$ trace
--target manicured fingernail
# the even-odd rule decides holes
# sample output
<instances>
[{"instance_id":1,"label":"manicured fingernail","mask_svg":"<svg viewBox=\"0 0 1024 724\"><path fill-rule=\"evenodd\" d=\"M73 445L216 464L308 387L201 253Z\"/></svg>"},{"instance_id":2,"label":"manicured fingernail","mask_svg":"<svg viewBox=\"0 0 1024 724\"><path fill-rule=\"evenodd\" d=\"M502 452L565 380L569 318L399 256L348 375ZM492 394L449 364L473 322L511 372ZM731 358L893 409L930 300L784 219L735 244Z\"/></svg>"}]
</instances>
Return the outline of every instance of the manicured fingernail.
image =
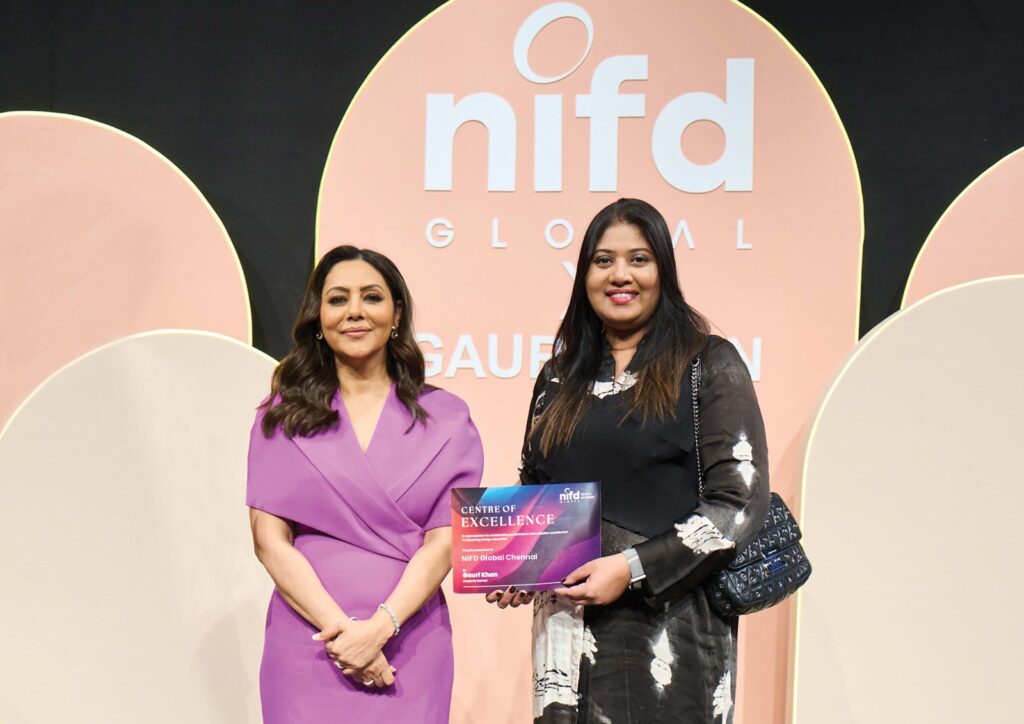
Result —
<instances>
[{"instance_id":1,"label":"manicured fingernail","mask_svg":"<svg viewBox=\"0 0 1024 724\"><path fill-rule=\"evenodd\" d=\"M525 599L527 595L527 592L525 591L521 591L519 594L520 599Z\"/></svg>"},{"instance_id":2,"label":"manicured fingernail","mask_svg":"<svg viewBox=\"0 0 1024 724\"><path fill-rule=\"evenodd\" d=\"M562 578L561 580L560 578L560 582L564 584L566 582L566 578Z\"/></svg>"},{"instance_id":3,"label":"manicured fingernail","mask_svg":"<svg viewBox=\"0 0 1024 724\"><path fill-rule=\"evenodd\" d=\"M517 587L513 586L508 589L508 593L513 594L517 591Z\"/></svg>"}]
</instances>

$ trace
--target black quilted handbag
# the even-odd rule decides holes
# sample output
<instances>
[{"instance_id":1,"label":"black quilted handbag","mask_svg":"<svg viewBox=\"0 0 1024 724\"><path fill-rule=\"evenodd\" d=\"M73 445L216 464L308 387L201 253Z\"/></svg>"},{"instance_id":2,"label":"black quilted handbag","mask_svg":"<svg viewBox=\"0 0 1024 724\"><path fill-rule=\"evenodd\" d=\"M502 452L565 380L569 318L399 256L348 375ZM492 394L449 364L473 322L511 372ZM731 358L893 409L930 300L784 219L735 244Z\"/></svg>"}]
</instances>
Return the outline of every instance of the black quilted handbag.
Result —
<instances>
[{"instance_id":1,"label":"black quilted handbag","mask_svg":"<svg viewBox=\"0 0 1024 724\"><path fill-rule=\"evenodd\" d=\"M729 617L752 613L777 604L793 593L808 580L812 568L801 546L801 532L793 516L779 495L771 492L768 516L762 528L752 542L736 555L730 564L707 580L704 585L711 605L720 615ZM700 382L700 358L693 362L691 369L691 384L699 494L703 497L704 481L701 455L698 394Z\"/></svg>"}]
</instances>

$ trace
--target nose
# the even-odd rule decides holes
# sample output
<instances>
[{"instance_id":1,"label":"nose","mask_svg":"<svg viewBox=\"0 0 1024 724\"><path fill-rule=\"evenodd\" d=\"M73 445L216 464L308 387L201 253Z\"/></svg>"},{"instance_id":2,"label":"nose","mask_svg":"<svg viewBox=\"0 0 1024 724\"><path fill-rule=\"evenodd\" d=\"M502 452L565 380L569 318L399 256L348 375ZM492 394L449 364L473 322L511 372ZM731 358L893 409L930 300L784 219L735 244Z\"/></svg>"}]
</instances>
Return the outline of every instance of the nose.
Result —
<instances>
[{"instance_id":1,"label":"nose","mask_svg":"<svg viewBox=\"0 0 1024 724\"><path fill-rule=\"evenodd\" d=\"M611 268L610 280L612 284L619 285L627 284L631 280L630 269L628 260L619 258L615 260Z\"/></svg>"},{"instance_id":2,"label":"nose","mask_svg":"<svg viewBox=\"0 0 1024 724\"><path fill-rule=\"evenodd\" d=\"M350 319L363 319L362 308L362 302L358 295L354 295L349 304L347 317Z\"/></svg>"}]
</instances>

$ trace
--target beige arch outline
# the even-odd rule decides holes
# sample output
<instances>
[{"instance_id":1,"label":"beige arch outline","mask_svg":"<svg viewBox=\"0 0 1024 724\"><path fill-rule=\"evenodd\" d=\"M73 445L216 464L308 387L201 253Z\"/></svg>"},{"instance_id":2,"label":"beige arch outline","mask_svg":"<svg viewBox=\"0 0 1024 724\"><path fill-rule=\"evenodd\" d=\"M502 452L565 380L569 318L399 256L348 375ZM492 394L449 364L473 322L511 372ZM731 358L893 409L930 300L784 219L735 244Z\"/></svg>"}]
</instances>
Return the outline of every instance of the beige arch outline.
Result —
<instances>
[{"instance_id":1,"label":"beige arch outline","mask_svg":"<svg viewBox=\"0 0 1024 724\"><path fill-rule=\"evenodd\" d=\"M252 352L267 359L276 364L277 360L251 345L229 336L214 332L203 330L172 328L165 328L140 332L124 336L108 342L90 350L63 365L49 375L32 390L16 407L0 430L1 441L20 413L47 384L66 371L80 362L109 348L127 341L152 336L194 336L207 337L227 342Z\"/></svg>"},{"instance_id":2,"label":"beige arch outline","mask_svg":"<svg viewBox=\"0 0 1024 724\"><path fill-rule=\"evenodd\" d=\"M958 204L975 186L1002 165L1017 155L1024 155L1024 147L1021 147L1005 156L983 172L962 190L940 216L926 238L916 257L905 286L900 305L901 309L906 307L907 299L915 273L916 273L930 243L944 220ZM988 277L992 279L1001 277Z\"/></svg>"},{"instance_id":3,"label":"beige arch outline","mask_svg":"<svg viewBox=\"0 0 1024 724\"><path fill-rule=\"evenodd\" d=\"M804 66L821 91L838 123L848 150L856 178L859 215L859 246L854 328L854 343L859 337L864 241L864 209L863 194L858 164L847 132L835 105L820 79L805 59L779 30L757 13L736 0L730 0L731 3L749 14L768 28ZM373 78L377 71L402 42L424 24L458 0L448 0L424 17L401 36L389 49L374 66L359 87L348 106L334 136L325 162L318 192L315 223L314 264L318 261L320 253L320 226L324 181L346 120L356 105L365 87Z\"/></svg>"},{"instance_id":4,"label":"beige arch outline","mask_svg":"<svg viewBox=\"0 0 1024 724\"><path fill-rule=\"evenodd\" d=\"M847 148L856 178L859 215L859 245L854 324L854 344L859 340L861 309L863 266L865 227L863 193L858 163L850 139L836 107L823 83L805 58L779 30L755 11L736 0L729 1L757 19L773 32L796 58L802 63L821 91L837 121Z\"/></svg>"},{"instance_id":5,"label":"beige arch outline","mask_svg":"<svg viewBox=\"0 0 1024 724\"><path fill-rule=\"evenodd\" d=\"M801 473L799 521L805 524L804 516L806 501L808 462L819 424L832 396L856 360L875 339L890 326L929 302L936 297L975 285L1004 280L1024 280L1024 274L1011 274L983 278L969 281L936 291L917 301L909 307L900 309L877 325L866 335L837 372L830 383L815 414L808 436L803 458L803 469ZM797 714L792 704L796 699L798 689L800 648L799 644L801 632L802 597L799 591L794 598L794 621L795 631L791 665L793 672L792 683L790 691L790 715L789 724L797 724Z\"/></svg>"},{"instance_id":6,"label":"beige arch outline","mask_svg":"<svg viewBox=\"0 0 1024 724\"><path fill-rule=\"evenodd\" d=\"M0 112L0 121L8 117L40 117L69 119L99 128L112 133L138 145L168 166L192 190L214 219L228 246L236 265L243 291L247 321L247 342L252 346L253 324L251 306L246 278L236 249L220 217L201 191L186 174L163 154L142 140L118 128L78 115L44 111L16 111Z\"/></svg>"},{"instance_id":7,"label":"beige arch outline","mask_svg":"<svg viewBox=\"0 0 1024 724\"><path fill-rule=\"evenodd\" d=\"M443 4L429 13L407 30L384 54L376 63L361 83L345 111L338 127L333 137L324 165L318 190L315 220L313 258L314 267L318 261L320 254L320 241L321 215L324 183L342 131L346 121L362 94L364 89L374 77L378 70L406 39L425 23L454 3L457 0L447 0Z\"/></svg>"}]
</instances>

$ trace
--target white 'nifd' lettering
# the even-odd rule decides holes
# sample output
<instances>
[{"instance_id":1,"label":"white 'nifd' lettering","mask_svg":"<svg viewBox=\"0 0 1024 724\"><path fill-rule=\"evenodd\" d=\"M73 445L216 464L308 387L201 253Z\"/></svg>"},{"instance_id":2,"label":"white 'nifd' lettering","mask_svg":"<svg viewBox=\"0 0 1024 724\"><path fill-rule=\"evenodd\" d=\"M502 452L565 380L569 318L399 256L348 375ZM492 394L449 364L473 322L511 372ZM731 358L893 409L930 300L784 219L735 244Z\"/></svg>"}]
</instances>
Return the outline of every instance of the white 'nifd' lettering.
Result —
<instances>
[{"instance_id":1,"label":"white 'nifd' lettering","mask_svg":"<svg viewBox=\"0 0 1024 724\"><path fill-rule=\"evenodd\" d=\"M683 192L702 193L724 186L725 191L753 191L754 65L753 58L728 58L725 65L725 99L709 92L689 92L671 99L659 112L652 131L651 152L656 168L665 181ZM424 190L429 191L452 191L455 134L464 123L480 122L487 130L487 191L516 191L517 110L502 96L482 90L456 99L451 93L428 93L426 99ZM621 83L648 80L648 55L617 55L602 60L593 71L589 93L575 96L575 117L589 120L589 191L618 191L619 119L647 117L645 93L620 93ZM530 83L551 85L573 74L590 52L594 31L589 13L574 3L561 2L545 5L529 16L520 27L513 45L513 59L520 76ZM544 92L533 97L534 191L563 191L563 95ZM527 53L534 39L548 24L567 17L582 23L587 31L587 44L582 56L572 68L557 76L541 76L530 67ZM700 164L690 161L681 149L680 137L688 126L701 120L717 124L725 137L724 149L716 161ZM570 125L569 132L579 129Z\"/></svg>"}]
</instances>

